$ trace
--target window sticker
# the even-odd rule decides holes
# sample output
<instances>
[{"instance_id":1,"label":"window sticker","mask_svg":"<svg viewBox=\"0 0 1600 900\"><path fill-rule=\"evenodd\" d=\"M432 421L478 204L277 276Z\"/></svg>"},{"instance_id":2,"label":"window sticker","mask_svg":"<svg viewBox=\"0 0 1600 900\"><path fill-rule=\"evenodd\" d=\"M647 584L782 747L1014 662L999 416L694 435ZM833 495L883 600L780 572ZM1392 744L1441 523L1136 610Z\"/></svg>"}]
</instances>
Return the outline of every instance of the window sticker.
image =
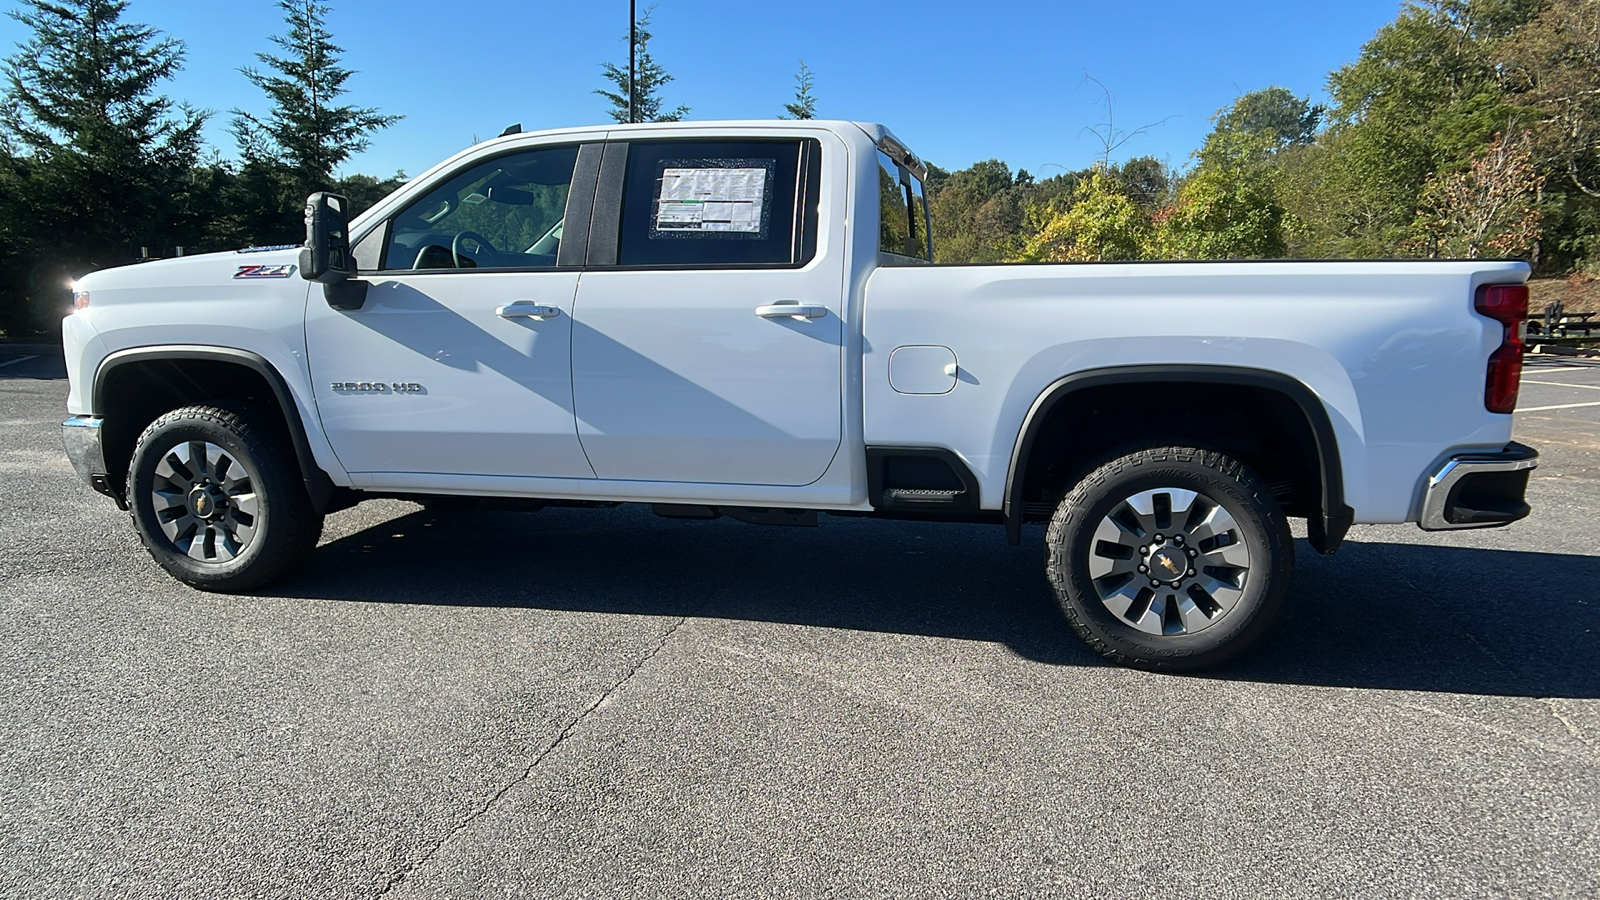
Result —
<instances>
[{"instance_id":1,"label":"window sticker","mask_svg":"<svg viewBox=\"0 0 1600 900\"><path fill-rule=\"evenodd\" d=\"M769 230L776 159L674 159L661 161L650 234L651 239L693 238L766 239Z\"/></svg>"}]
</instances>

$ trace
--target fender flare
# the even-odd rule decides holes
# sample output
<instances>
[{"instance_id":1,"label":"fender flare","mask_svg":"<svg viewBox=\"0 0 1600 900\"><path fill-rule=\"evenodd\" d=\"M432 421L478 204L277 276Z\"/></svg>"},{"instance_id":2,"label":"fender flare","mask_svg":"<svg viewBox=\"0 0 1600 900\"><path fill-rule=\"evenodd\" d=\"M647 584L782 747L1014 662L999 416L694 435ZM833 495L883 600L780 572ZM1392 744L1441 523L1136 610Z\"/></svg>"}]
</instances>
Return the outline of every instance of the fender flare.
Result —
<instances>
[{"instance_id":1,"label":"fender flare","mask_svg":"<svg viewBox=\"0 0 1600 900\"><path fill-rule=\"evenodd\" d=\"M144 362L178 360L203 360L244 366L261 375L271 389L285 421L306 488L314 509L323 513L331 509L337 488L328 474L317 464L293 394L282 374L264 357L254 352L232 348L198 345L160 345L127 349L113 353L102 360L96 371L92 393L92 407L96 415L104 415L106 410L106 385L113 372L124 365Z\"/></svg>"},{"instance_id":2,"label":"fender flare","mask_svg":"<svg viewBox=\"0 0 1600 900\"><path fill-rule=\"evenodd\" d=\"M1354 511L1344 503L1342 467L1337 439L1325 405L1309 387L1289 375L1269 370L1202 364L1161 364L1111 367L1075 373L1055 381L1040 394L1026 414L1014 445L1005 485L1002 510L1009 542L1014 545L1021 543L1023 472L1037 434L1056 404L1078 391L1102 386L1175 380L1252 387L1272 391L1290 398L1301 411L1315 443L1321 485L1320 514L1308 518L1308 538L1313 547L1323 554L1331 554L1340 545L1354 518Z\"/></svg>"}]
</instances>

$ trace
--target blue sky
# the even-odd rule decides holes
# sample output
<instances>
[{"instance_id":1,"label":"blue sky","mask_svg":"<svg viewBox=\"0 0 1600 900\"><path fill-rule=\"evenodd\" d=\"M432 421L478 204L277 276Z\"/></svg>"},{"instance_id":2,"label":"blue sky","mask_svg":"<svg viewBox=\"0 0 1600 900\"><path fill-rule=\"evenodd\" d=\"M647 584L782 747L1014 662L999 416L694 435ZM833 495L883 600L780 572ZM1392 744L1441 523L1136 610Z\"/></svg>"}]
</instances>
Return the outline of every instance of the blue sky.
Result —
<instances>
[{"instance_id":1,"label":"blue sky","mask_svg":"<svg viewBox=\"0 0 1600 900\"><path fill-rule=\"evenodd\" d=\"M1153 155L1182 166L1210 129L1209 118L1240 93L1276 84L1321 98L1328 72L1356 58L1363 43L1398 13L1399 0L1235 0L1231 2L1105 2L814 0L800 4L710 0L657 0L651 52L677 78L664 92L668 105L688 104L693 119L772 118L793 95L793 76L802 58L813 68L822 117L883 121L929 161L955 169L992 156L1042 175L1088 165L1099 153L1098 140L1084 129L1105 120L1100 91L1082 82L1087 72L1113 90L1118 128L1167 120L1126 145L1116 156ZM345 165L345 172L416 174L451 153L520 121L526 130L606 121L599 63L626 60L627 0L552 2L541 0L331 0L330 26L352 69L349 101L406 116ZM216 113L206 135L213 146L232 156L234 143L226 131L229 108L262 111L266 99L238 73L282 26L273 0L130 0L126 18L149 24L187 43L186 69L162 91ZM9 17L0 21L0 48L9 56L26 31ZM0 0L0 9L17 9L16 0Z\"/></svg>"}]
</instances>

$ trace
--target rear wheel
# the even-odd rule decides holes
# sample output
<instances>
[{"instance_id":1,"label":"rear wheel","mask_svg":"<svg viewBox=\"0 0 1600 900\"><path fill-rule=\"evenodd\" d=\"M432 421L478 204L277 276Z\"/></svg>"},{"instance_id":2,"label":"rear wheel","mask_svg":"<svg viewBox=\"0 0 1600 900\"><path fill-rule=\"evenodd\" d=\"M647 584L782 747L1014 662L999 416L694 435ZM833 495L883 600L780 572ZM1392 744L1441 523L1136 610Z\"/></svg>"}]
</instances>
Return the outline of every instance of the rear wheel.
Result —
<instances>
[{"instance_id":1,"label":"rear wheel","mask_svg":"<svg viewBox=\"0 0 1600 900\"><path fill-rule=\"evenodd\" d=\"M1284 514L1264 482L1249 469L1228 455L1192 448L1168 447L1143 450L1106 462L1078 484L1060 504L1048 530L1048 574L1060 606L1074 629L1100 653L1122 664L1171 671L1193 671L1224 663L1261 638L1282 609L1293 568L1293 545Z\"/></svg>"},{"instance_id":2,"label":"rear wheel","mask_svg":"<svg viewBox=\"0 0 1600 900\"><path fill-rule=\"evenodd\" d=\"M230 592L254 589L289 572L315 547L323 520L310 505L290 446L263 411L237 411L194 405L163 414L144 431L134 451L127 482L130 513L143 543L157 562L180 581L205 590Z\"/></svg>"}]
</instances>

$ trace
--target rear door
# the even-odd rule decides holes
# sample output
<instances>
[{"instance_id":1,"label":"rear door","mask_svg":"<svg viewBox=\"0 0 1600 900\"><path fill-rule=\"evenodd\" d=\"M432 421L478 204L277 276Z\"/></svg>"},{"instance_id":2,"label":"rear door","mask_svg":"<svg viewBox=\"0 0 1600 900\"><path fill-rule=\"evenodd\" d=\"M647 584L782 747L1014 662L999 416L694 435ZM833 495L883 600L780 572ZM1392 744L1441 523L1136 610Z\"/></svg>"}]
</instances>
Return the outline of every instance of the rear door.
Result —
<instances>
[{"instance_id":1,"label":"rear door","mask_svg":"<svg viewBox=\"0 0 1600 900\"><path fill-rule=\"evenodd\" d=\"M816 251L818 197L822 165L842 165L842 146L828 159L818 138L638 140L607 144L587 263L574 305L573 396L580 442L599 479L795 486L810 484L822 477L840 446L842 413L843 281L838 261Z\"/></svg>"}]
</instances>

